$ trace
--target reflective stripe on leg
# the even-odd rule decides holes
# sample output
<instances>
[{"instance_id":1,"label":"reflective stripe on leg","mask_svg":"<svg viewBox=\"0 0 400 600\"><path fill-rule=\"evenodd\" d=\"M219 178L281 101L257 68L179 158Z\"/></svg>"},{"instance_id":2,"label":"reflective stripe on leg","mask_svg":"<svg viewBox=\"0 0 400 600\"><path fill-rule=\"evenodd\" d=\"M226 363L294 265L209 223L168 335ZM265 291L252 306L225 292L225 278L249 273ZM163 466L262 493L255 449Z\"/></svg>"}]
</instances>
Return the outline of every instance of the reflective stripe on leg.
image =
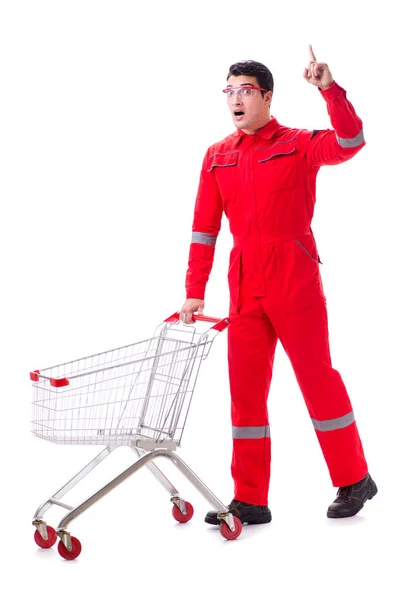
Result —
<instances>
[{"instance_id":1,"label":"reflective stripe on leg","mask_svg":"<svg viewBox=\"0 0 400 600\"><path fill-rule=\"evenodd\" d=\"M253 439L270 438L270 428L267 424L266 426L262 426L256 427L258 426L248 427L232 427L233 439Z\"/></svg>"},{"instance_id":2,"label":"reflective stripe on leg","mask_svg":"<svg viewBox=\"0 0 400 600\"><path fill-rule=\"evenodd\" d=\"M323 432L332 431L339 429L343 429L353 423L355 419L353 411L352 411L347 414L341 417L333 419L323 420L319 421L315 419L312 420L315 430Z\"/></svg>"}]
</instances>

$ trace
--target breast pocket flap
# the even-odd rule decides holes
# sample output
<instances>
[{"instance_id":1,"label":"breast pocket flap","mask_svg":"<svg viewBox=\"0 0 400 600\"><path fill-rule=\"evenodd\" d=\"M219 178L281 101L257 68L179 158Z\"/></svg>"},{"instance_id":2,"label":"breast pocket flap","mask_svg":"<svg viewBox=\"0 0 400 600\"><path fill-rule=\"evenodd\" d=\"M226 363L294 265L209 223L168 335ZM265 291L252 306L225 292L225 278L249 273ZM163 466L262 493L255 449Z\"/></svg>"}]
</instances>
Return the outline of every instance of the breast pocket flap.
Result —
<instances>
[{"instance_id":1,"label":"breast pocket flap","mask_svg":"<svg viewBox=\"0 0 400 600\"><path fill-rule=\"evenodd\" d=\"M275 144L269 148L259 148L258 158L258 162L262 163L268 161L277 157L282 156L289 155L294 153L296 149L296 140L295 138L287 142L279 142Z\"/></svg>"},{"instance_id":2,"label":"breast pocket flap","mask_svg":"<svg viewBox=\"0 0 400 600\"><path fill-rule=\"evenodd\" d=\"M212 171L213 168L218 167L231 167L237 164L238 157L238 153L236 150L235 152L223 153L217 153L210 157L208 167L208 172Z\"/></svg>"}]
</instances>

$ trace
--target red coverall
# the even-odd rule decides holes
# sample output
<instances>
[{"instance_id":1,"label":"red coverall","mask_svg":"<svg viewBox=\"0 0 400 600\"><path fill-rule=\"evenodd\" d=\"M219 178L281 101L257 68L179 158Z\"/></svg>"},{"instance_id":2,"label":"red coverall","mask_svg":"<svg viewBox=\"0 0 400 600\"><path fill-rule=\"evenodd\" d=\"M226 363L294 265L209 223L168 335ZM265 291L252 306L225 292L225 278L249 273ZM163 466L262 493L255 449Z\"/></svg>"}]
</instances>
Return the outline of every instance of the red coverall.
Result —
<instances>
[{"instance_id":1,"label":"red coverall","mask_svg":"<svg viewBox=\"0 0 400 600\"><path fill-rule=\"evenodd\" d=\"M228 329L228 361L232 408L233 444L232 473L235 485L234 498L252 504L267 505L270 474L270 432L267 407L267 399L271 381L276 343L280 340L290 360L314 426L334 487L347 486L364 478L368 471L350 400L340 375L332 366L329 347L326 303L319 271L319 258L311 227L315 201L316 176L321 166L341 163L353 157L365 144L360 120L342 88L335 82L329 89L320 92L325 99L333 130L312 131L282 127L274 117L252 136L238 131L210 147L204 159L195 207L186 283L187 298L203 298L213 262L215 246L223 212L228 218L234 244L231 251L228 277L230 293L230 325Z\"/></svg>"}]
</instances>

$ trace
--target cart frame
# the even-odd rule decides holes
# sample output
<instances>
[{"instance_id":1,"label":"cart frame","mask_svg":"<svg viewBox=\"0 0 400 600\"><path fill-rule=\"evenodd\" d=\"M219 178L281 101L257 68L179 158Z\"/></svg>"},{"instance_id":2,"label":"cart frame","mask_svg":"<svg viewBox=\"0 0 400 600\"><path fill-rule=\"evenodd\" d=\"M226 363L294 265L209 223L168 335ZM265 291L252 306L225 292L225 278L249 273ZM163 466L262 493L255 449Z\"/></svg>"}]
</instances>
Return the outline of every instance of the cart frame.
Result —
<instances>
[{"instance_id":1,"label":"cart frame","mask_svg":"<svg viewBox=\"0 0 400 600\"><path fill-rule=\"evenodd\" d=\"M30 376L39 398L36 403L39 408L39 418L33 419L35 435L57 443L96 443L107 442L105 448L80 470L50 497L39 506L34 515L32 523L35 527L35 541L40 547L49 548L60 538L58 550L62 557L71 560L80 555L81 543L68 532L69 523L79 516L145 465L170 496L175 519L183 523L189 521L193 513L193 506L181 497L178 490L155 463L160 457L169 460L218 512L221 534L228 539L235 539L240 535L242 524L175 452L180 444L201 362L207 357L214 338L229 325L229 320L196 315L194 325L186 325L181 322L179 313L174 313L157 328L153 338L157 343L152 351L135 359L115 361L109 365L83 372L66 373L65 369L77 362L80 367L82 362L76 361L40 371L32 371ZM104 390L103 379L98 380L98 374L123 372L122 377L136 375L135 384L144 372L142 365L151 359L151 365L142 382L147 391L140 395L140 410L131 415L135 425L121 437L118 428L111 428L107 438L99 428L98 438L93 442L92 430L87 442L85 430L77 428L76 438L71 437L66 427L70 421L64 416L70 410L85 412L81 406L82 398L90 398L89 409L93 409L92 398L99 398ZM121 472L109 482L76 506L63 503L62 498L110 455L117 447L128 445L136 456L133 464ZM152 428L145 424L151 404L150 419L156 414L152 392L159 379L165 394L156 395L156 403L162 407L164 421L157 427ZM54 506L58 506L67 510L55 530L46 523L43 515ZM182 341L174 339L175 346L164 349L164 343L171 331L175 337L178 329L189 332L191 342L182 347ZM116 403L122 414L117 414L116 419L118 425L122 422L132 395L133 383L127 401L126 395ZM49 411L53 411L54 405L58 406L63 420L58 419L56 424L65 423L65 430L50 427ZM198 320L214 324L210 329L200 334L196 329ZM187 388L175 382L174 393L169 393L178 370ZM173 363L174 354L184 353L185 357L176 371L177 361ZM64 391L75 378L77 385L71 390ZM74 423L80 425L87 422L76 418ZM85 358L101 357L114 351ZM78 407L69 407L78 400ZM79 385L84 377L85 386ZM94 389L92 396L86 391Z\"/></svg>"}]
</instances>

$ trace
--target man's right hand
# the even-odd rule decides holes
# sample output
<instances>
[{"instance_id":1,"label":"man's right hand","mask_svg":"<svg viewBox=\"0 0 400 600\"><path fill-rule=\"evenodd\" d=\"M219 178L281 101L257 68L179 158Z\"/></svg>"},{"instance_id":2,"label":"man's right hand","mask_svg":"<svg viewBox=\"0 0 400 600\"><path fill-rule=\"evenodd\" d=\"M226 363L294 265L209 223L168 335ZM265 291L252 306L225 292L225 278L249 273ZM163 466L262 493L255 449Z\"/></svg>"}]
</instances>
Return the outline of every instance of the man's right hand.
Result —
<instances>
[{"instance_id":1,"label":"man's right hand","mask_svg":"<svg viewBox=\"0 0 400 600\"><path fill-rule=\"evenodd\" d=\"M181 312L181 318L185 324L194 324L193 318L193 314L196 312L203 314L205 304L204 300L195 298L188 298L182 307Z\"/></svg>"}]
</instances>

